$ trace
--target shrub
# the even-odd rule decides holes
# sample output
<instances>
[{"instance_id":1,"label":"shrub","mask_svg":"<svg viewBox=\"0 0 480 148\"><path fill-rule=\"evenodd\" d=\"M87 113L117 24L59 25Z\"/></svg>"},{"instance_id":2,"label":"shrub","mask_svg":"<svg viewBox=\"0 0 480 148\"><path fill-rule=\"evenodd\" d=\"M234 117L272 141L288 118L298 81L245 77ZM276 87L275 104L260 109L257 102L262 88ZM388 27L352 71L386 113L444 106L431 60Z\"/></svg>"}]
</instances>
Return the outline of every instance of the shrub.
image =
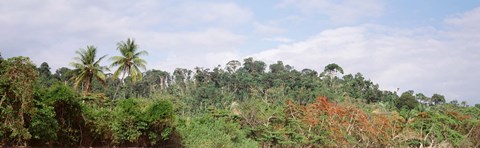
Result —
<instances>
[{"instance_id":1,"label":"shrub","mask_svg":"<svg viewBox=\"0 0 480 148\"><path fill-rule=\"evenodd\" d=\"M55 118L55 112L53 107L42 103L42 102L37 101L37 107L33 116L30 123L29 131L32 135L32 139L33 139L39 142L38 145L52 144L57 140L58 136L57 137L57 132L60 130L59 125L56 119Z\"/></svg>"},{"instance_id":2,"label":"shrub","mask_svg":"<svg viewBox=\"0 0 480 148\"><path fill-rule=\"evenodd\" d=\"M83 111L83 107L79 95L73 90L69 87L62 84L58 84L51 87L44 96L44 100L47 105L53 107L55 114L55 118L57 121L60 129L57 133L57 137L61 137L56 141L55 145L68 146L73 146L80 145L83 137L82 130L84 126Z\"/></svg>"},{"instance_id":3,"label":"shrub","mask_svg":"<svg viewBox=\"0 0 480 148\"><path fill-rule=\"evenodd\" d=\"M231 116L219 117L214 117L208 114L197 117L190 117L184 118L179 120L179 125L177 126L177 130L182 138L182 143L187 147L257 147L258 143L246 137L245 131L241 130L240 124L232 120Z\"/></svg>"},{"instance_id":4,"label":"shrub","mask_svg":"<svg viewBox=\"0 0 480 148\"><path fill-rule=\"evenodd\" d=\"M149 100L147 101L139 99L125 99L119 101L113 111L113 120L110 126L112 133L112 139L115 144L125 144L134 143L145 146L157 144L160 141L168 139L174 131L172 124L174 117L174 111L173 104L167 100Z\"/></svg>"}]
</instances>

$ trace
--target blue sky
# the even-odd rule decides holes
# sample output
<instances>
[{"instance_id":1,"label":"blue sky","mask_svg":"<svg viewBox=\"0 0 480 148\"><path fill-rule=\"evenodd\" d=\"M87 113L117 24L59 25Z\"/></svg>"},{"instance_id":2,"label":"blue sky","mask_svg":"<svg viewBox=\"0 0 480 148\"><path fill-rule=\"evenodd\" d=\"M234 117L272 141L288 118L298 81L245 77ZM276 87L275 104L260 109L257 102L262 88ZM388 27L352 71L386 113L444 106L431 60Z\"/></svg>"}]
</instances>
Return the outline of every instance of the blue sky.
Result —
<instances>
[{"instance_id":1,"label":"blue sky","mask_svg":"<svg viewBox=\"0 0 480 148\"><path fill-rule=\"evenodd\" d=\"M289 0L267 1L234 1L226 0L200 1L114 0L83 1L77 0L2 0L0 4L0 50L3 57L28 56L36 63L47 62L54 69L68 65L73 59L75 50L94 44L102 55L117 55L115 48L116 43L130 37L136 39L141 48L149 52L147 68L171 71L176 67L191 68L197 66L210 68L218 65L222 65L231 60L241 60L247 57L251 57L271 63L281 60L297 69L311 68L321 72L325 65L334 62L343 67L347 73L361 72L368 78L380 84L381 89L406 91L411 89L430 95L437 92L443 94L449 99L466 100L471 104L480 103L480 95L478 84L480 84L480 25L480 1L404 0L391 1L383 0Z\"/></svg>"}]
</instances>

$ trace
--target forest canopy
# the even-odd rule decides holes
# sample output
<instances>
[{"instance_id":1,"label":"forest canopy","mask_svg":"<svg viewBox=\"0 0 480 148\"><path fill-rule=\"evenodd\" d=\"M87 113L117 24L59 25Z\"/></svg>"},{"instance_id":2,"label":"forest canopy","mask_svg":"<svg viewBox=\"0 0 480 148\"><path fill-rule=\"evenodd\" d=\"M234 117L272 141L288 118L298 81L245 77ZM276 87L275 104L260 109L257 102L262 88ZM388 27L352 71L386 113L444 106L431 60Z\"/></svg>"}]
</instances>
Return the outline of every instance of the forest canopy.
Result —
<instances>
[{"instance_id":1,"label":"forest canopy","mask_svg":"<svg viewBox=\"0 0 480 148\"><path fill-rule=\"evenodd\" d=\"M466 102L450 101L439 93L428 96L413 90L402 92L381 90L379 85L366 78L360 73L346 74L341 66L334 63L317 66L324 67L322 72L311 69L297 69L281 61L268 65L264 62L250 57L241 61L235 60L211 68L197 67L193 69L177 68L172 72L155 69L147 69L144 57L148 55L147 51L141 50L133 38L117 43L118 56L97 55L98 51L94 45L78 50L69 67L61 67L52 73L48 63L44 62L37 66L27 57L0 58L0 146L141 146L176 147L407 147L437 146L452 147L480 147L480 103L470 107ZM111 65L100 65L105 59Z\"/></svg>"}]
</instances>

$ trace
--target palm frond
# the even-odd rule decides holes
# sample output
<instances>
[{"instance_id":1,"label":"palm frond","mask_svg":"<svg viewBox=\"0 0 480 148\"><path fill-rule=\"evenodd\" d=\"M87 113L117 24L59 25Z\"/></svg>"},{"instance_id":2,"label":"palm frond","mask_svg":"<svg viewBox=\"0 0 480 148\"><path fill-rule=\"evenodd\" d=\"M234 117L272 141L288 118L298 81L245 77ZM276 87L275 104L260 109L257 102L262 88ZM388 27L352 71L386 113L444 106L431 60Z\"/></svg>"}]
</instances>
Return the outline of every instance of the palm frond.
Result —
<instances>
[{"instance_id":1,"label":"palm frond","mask_svg":"<svg viewBox=\"0 0 480 148\"><path fill-rule=\"evenodd\" d=\"M140 69L136 66L134 66L136 72L136 76L137 74L140 81L141 80L143 79L143 75Z\"/></svg>"},{"instance_id":2,"label":"palm frond","mask_svg":"<svg viewBox=\"0 0 480 148\"><path fill-rule=\"evenodd\" d=\"M76 69L73 70L74 74L74 87L76 88L81 84L86 81L90 81L89 83L91 84L91 78L95 77L100 80L100 81L105 80L105 75L103 72L104 70L108 70L108 68L104 66L100 66L100 64L101 60L105 58L107 56L105 55L101 57L97 60L95 62L96 56L96 47L90 45L85 49L80 49L75 52L78 56L74 58L74 62L71 62L70 65ZM88 93L88 90L86 90L86 93Z\"/></svg>"},{"instance_id":3,"label":"palm frond","mask_svg":"<svg viewBox=\"0 0 480 148\"><path fill-rule=\"evenodd\" d=\"M126 65L120 65L116 71L114 73L112 77L112 79L117 79L119 77L120 73L124 72L125 66Z\"/></svg>"},{"instance_id":4,"label":"palm frond","mask_svg":"<svg viewBox=\"0 0 480 148\"><path fill-rule=\"evenodd\" d=\"M106 77L104 73L100 71L97 71L96 75L95 73L95 76L97 79L98 80L105 85L106 83Z\"/></svg>"},{"instance_id":5,"label":"palm frond","mask_svg":"<svg viewBox=\"0 0 480 148\"><path fill-rule=\"evenodd\" d=\"M134 57L138 57L144 55L146 55L144 56L148 55L148 52L144 50L141 51L134 54Z\"/></svg>"},{"instance_id":6,"label":"palm frond","mask_svg":"<svg viewBox=\"0 0 480 148\"><path fill-rule=\"evenodd\" d=\"M119 50L121 54L121 56L114 56L109 59L113 63L109 66L112 67L118 66L118 67L113 76L114 78L118 78L119 74L122 73L127 74L131 77L133 82L137 81L138 79L136 78L142 79L143 77L140 69L146 70L146 61L140 58L140 56L144 55L148 55L148 52L143 50L144 51L137 52L138 46L135 42L135 40L130 38L129 37L126 41L122 41L117 43L117 50Z\"/></svg>"}]
</instances>

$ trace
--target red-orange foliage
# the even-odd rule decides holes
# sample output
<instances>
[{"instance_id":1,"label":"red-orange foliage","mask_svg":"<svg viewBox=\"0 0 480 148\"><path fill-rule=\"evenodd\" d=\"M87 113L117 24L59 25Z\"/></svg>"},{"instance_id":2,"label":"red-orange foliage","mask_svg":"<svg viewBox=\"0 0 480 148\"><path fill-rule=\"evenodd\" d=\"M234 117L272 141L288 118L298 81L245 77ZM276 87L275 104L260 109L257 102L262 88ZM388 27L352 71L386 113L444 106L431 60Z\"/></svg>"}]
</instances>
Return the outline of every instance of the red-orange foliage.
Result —
<instances>
[{"instance_id":1,"label":"red-orange foliage","mask_svg":"<svg viewBox=\"0 0 480 148\"><path fill-rule=\"evenodd\" d=\"M396 126L393 126L393 121L384 115L374 115L376 114L369 115L355 106L346 104L339 105L328 101L327 97L320 97L311 104L305 105L297 105L291 101L287 101L289 108L290 115L303 121L308 126L309 130L314 129L321 129L318 131L312 131L317 133L326 131L329 132L328 138L334 143L340 144L344 146L351 144L365 144L388 145L393 135L392 132L395 132Z\"/></svg>"},{"instance_id":2,"label":"red-orange foliage","mask_svg":"<svg viewBox=\"0 0 480 148\"><path fill-rule=\"evenodd\" d=\"M462 120L466 120L472 118L468 115L462 114L456 111L447 111L446 114L453 117L457 120L464 121Z\"/></svg>"}]
</instances>

